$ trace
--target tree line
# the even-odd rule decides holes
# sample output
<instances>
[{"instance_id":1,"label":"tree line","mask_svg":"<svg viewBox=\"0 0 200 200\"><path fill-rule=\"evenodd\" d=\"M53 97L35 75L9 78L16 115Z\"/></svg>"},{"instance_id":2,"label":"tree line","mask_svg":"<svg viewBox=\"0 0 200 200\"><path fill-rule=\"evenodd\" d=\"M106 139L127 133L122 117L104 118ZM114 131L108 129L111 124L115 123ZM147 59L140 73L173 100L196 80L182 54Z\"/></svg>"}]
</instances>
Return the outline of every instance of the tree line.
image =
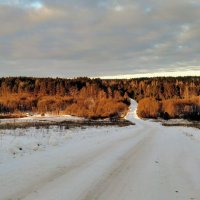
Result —
<instances>
[{"instance_id":1,"label":"tree line","mask_svg":"<svg viewBox=\"0 0 200 200\"><path fill-rule=\"evenodd\" d=\"M23 113L27 112L32 113L45 113L68 114L84 117L93 118L118 117L123 117L128 111L128 107L130 103L129 98L133 98L139 102L147 98L153 98L155 101L160 103L166 100L183 99L188 99L200 96L200 77L178 77L174 78L170 77L158 78L148 78L113 80L91 79L84 77L72 79L51 78L15 77L10 77L6 78L0 78L0 112L2 115L6 113L8 114L13 113ZM199 105L197 102L197 109ZM163 102L163 107L165 107ZM159 113L161 113L159 108Z\"/></svg>"}]
</instances>

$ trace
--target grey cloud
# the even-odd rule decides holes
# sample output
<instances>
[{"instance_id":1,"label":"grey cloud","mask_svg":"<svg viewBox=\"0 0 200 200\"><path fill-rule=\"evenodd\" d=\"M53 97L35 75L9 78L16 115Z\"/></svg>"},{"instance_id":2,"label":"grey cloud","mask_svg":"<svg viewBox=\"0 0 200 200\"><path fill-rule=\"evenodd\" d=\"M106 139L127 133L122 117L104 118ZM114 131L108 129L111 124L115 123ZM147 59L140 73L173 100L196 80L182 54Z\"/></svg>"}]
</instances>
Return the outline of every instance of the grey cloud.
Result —
<instances>
[{"instance_id":1,"label":"grey cloud","mask_svg":"<svg viewBox=\"0 0 200 200\"><path fill-rule=\"evenodd\" d=\"M45 6L39 10L21 9L17 7L7 6L0 4L0 68L1 70L0 75L10 75L61 76L65 73L67 77L74 76L91 76L147 72L162 70L169 71L175 67L189 69L193 66L199 67L200 60L198 53L200 50L200 45L199 41L200 37L200 15L199 8L194 1L184 0L170 1L143 0L139 1L123 0L114 1L92 0L73 0L60 1L47 0L40 2Z\"/></svg>"}]
</instances>

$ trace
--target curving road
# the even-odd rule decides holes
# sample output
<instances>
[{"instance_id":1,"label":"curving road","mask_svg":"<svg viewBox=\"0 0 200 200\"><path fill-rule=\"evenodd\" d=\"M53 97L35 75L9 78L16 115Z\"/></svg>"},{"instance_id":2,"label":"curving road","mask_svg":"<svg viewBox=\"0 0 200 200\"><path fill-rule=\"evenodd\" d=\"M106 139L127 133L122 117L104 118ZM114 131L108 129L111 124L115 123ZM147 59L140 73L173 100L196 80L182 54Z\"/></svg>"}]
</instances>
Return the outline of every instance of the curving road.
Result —
<instances>
[{"instance_id":1,"label":"curving road","mask_svg":"<svg viewBox=\"0 0 200 200\"><path fill-rule=\"evenodd\" d=\"M133 100L132 108L126 119L136 122L136 126L125 127L118 130L112 129L108 130L104 129L94 136L90 134L83 139L58 147L47 152L40 152L30 156L19 159L4 165L0 165L0 200L17 200L21 199L26 200L134 200L200 200L200 141L192 138L186 132L191 133L193 129L170 127L163 127L157 123L138 119L135 112L136 108L136 104Z\"/></svg>"}]
</instances>

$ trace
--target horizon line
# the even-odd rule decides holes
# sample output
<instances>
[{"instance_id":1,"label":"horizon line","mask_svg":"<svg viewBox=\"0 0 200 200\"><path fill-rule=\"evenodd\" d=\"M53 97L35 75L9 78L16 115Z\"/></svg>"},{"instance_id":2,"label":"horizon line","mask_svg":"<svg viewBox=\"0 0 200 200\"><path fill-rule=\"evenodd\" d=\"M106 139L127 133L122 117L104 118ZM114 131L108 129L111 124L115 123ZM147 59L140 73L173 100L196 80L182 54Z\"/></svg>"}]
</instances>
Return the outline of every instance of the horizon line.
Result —
<instances>
[{"instance_id":1,"label":"horizon line","mask_svg":"<svg viewBox=\"0 0 200 200\"><path fill-rule=\"evenodd\" d=\"M180 71L166 72L162 72L146 73L129 74L110 75L106 76L94 77L91 78L111 79L123 79L140 78L145 78L162 77L197 77L199 76L200 78L200 70L198 71L192 70L189 70L185 71Z\"/></svg>"}]
</instances>

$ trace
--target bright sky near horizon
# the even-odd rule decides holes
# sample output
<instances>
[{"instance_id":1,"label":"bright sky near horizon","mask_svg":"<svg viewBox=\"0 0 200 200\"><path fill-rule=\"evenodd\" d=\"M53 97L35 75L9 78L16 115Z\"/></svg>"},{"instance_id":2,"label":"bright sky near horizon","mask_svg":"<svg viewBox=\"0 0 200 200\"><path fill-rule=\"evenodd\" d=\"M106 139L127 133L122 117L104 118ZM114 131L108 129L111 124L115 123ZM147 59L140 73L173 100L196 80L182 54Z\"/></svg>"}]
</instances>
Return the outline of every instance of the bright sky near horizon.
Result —
<instances>
[{"instance_id":1,"label":"bright sky near horizon","mask_svg":"<svg viewBox=\"0 0 200 200\"><path fill-rule=\"evenodd\" d=\"M128 0L49 0L0 0L0 76L40 76L65 77L69 78L81 76L98 77L119 77L164 76L195 75L200 76L200 0Z\"/></svg>"}]
</instances>

